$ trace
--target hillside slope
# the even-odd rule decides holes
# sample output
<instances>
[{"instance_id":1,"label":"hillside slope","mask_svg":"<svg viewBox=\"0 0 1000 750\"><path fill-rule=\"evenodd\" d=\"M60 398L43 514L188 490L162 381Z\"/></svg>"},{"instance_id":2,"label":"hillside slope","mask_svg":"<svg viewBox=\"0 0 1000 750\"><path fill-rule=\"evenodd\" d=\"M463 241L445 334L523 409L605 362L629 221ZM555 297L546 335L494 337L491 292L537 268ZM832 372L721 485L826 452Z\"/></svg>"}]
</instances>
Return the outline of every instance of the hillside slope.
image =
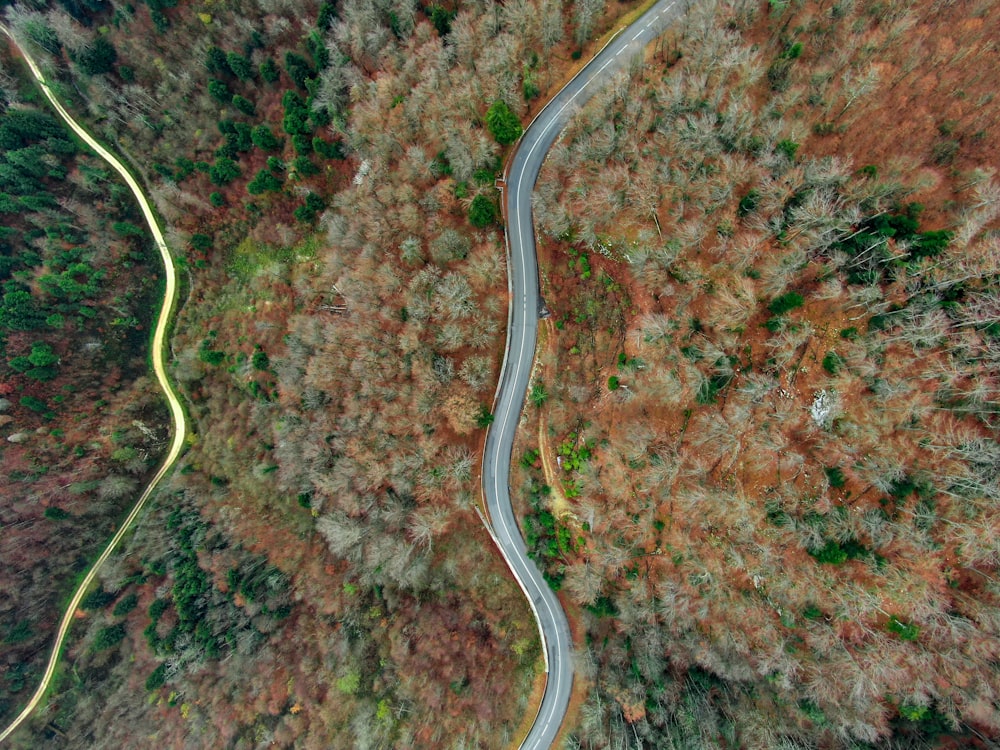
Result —
<instances>
[{"instance_id":1,"label":"hillside slope","mask_svg":"<svg viewBox=\"0 0 1000 750\"><path fill-rule=\"evenodd\" d=\"M954 733L965 747L1000 734L994 691L998 639L996 417L998 223L1000 198L992 164L998 140L992 31L999 21L997 4L723 3L700 4L681 31L663 39L646 62L582 111L542 172L535 209L548 253L543 291L554 321L542 360L539 419L561 468L547 474L536 450L538 425L528 424L520 448L533 542L569 600L583 607L594 687L576 734L582 746L771 747L928 746Z\"/></svg>"}]
</instances>

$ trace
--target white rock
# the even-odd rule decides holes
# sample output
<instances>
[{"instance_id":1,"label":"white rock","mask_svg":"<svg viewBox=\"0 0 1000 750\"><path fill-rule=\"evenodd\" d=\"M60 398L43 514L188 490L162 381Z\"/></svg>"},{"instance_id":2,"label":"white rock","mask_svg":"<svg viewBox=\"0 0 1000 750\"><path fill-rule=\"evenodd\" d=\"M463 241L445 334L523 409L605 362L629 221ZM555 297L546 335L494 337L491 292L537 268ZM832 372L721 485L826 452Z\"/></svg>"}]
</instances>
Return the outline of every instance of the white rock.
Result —
<instances>
[{"instance_id":1,"label":"white rock","mask_svg":"<svg viewBox=\"0 0 1000 750\"><path fill-rule=\"evenodd\" d=\"M826 390L821 390L815 394L810 410L810 415L816 425L822 428L828 428L832 422L837 410L837 404L836 395Z\"/></svg>"},{"instance_id":2,"label":"white rock","mask_svg":"<svg viewBox=\"0 0 1000 750\"><path fill-rule=\"evenodd\" d=\"M365 159L361 163L357 172L352 181L354 185L359 186L363 183L364 179L370 172L371 168L371 164L369 160Z\"/></svg>"}]
</instances>

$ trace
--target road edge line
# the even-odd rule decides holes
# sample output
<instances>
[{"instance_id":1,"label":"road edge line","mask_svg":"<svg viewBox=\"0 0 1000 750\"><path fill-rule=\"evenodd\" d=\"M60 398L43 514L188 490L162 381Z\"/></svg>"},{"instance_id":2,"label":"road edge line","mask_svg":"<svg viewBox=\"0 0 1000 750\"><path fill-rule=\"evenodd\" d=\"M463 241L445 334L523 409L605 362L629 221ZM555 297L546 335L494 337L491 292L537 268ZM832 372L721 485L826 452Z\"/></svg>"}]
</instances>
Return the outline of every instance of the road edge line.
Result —
<instances>
[{"instance_id":1,"label":"road edge line","mask_svg":"<svg viewBox=\"0 0 1000 750\"><path fill-rule=\"evenodd\" d=\"M132 527L150 497L183 452L187 431L187 421L181 401L167 375L164 353L167 344L166 333L178 302L176 267L151 205L143 193L139 181L117 157L77 122L61 104L38 65L23 46L18 43L7 26L0 22L0 31L8 37L18 50L29 69L37 87L68 128L117 173L136 199L164 265L165 285L163 299L150 345L153 370L171 412L174 434L162 463L114 535L91 566L72 597L60 621L42 679L26 705L10 724L0 732L0 742L6 740L30 716L46 694L59 664L68 634L82 599L104 565ZM156 346L157 337L161 345Z\"/></svg>"}]
</instances>

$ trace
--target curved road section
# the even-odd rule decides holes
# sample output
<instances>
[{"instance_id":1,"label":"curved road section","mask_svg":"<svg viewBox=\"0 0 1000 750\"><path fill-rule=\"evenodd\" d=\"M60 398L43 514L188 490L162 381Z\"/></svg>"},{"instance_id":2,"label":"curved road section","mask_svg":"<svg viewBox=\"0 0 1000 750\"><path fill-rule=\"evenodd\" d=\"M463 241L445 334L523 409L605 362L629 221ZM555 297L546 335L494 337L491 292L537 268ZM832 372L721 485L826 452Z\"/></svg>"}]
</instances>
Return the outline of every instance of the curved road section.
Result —
<instances>
[{"instance_id":1,"label":"curved road section","mask_svg":"<svg viewBox=\"0 0 1000 750\"><path fill-rule=\"evenodd\" d=\"M547 675L545 691L533 725L520 747L526 750L539 750L553 746L567 710L573 681L572 642L565 612L534 562L530 560L512 508L509 491L509 472L514 438L532 370L541 305L531 205L532 192L546 154L573 113L616 73L625 70L642 49L687 9L687 0L659 0L633 23L621 31L546 105L522 136L508 165L504 199L507 222L509 309L507 345L494 406L495 419L488 432L485 446L482 479L493 538L530 604L539 626Z\"/></svg>"},{"instance_id":2,"label":"curved road section","mask_svg":"<svg viewBox=\"0 0 1000 750\"><path fill-rule=\"evenodd\" d=\"M54 675L65 639L81 601L100 569L127 533L155 488L182 452L186 431L186 418L178 397L167 377L164 359L165 340L170 318L175 306L177 294L176 272L171 256L150 204L136 180L121 161L90 136L86 130L75 121L54 95L37 64L24 47L19 44L5 25L0 24L0 30L14 42L49 103L75 134L91 148L119 174L135 196L159 251L165 268L165 291L152 342L151 355L155 375L169 405L173 426L172 441L161 465L114 536L92 566L72 597L61 620L41 682L25 707L9 726L0 731L0 742L7 738L30 714L42 699Z\"/></svg>"}]
</instances>

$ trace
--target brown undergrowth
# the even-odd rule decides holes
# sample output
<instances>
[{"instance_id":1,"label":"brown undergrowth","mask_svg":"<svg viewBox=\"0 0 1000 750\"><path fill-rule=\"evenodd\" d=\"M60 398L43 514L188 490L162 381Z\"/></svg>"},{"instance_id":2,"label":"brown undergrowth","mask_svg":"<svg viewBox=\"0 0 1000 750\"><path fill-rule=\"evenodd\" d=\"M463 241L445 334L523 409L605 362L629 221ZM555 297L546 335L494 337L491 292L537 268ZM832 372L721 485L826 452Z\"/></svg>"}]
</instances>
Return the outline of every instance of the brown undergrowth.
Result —
<instances>
[{"instance_id":1,"label":"brown undergrowth","mask_svg":"<svg viewBox=\"0 0 1000 750\"><path fill-rule=\"evenodd\" d=\"M993 322L986 308L995 299L997 191L986 156L997 143L989 84L967 49L978 49L997 6L847 6L720 4L693 11L638 72L622 77L578 117L546 163L536 203L550 285L546 299L556 322L546 414L555 443L573 457L574 525L549 545L548 570L569 598L587 608L590 650L602 669L576 737L588 748L636 738L655 746L845 746L849 737L873 743L948 742L952 731L971 743L996 734L1000 723L989 704L988 664L998 647L992 574L996 564L996 478L978 468L995 453Z\"/></svg>"}]
</instances>

